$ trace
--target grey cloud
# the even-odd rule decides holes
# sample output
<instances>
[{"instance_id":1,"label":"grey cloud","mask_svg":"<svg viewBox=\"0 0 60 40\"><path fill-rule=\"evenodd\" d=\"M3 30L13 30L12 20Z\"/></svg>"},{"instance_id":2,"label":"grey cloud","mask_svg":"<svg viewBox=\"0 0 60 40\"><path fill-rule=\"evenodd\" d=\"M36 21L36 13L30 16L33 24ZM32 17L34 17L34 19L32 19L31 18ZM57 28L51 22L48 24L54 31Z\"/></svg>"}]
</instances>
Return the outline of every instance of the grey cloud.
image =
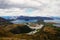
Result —
<instances>
[{"instance_id":1,"label":"grey cloud","mask_svg":"<svg viewBox=\"0 0 60 40\"><path fill-rule=\"evenodd\" d=\"M23 4L8 4L10 3L6 1L8 0L0 0L0 9L12 8L14 7L17 8L33 8L35 7L31 7Z\"/></svg>"},{"instance_id":2,"label":"grey cloud","mask_svg":"<svg viewBox=\"0 0 60 40\"><path fill-rule=\"evenodd\" d=\"M18 8L23 8L21 9L27 8L31 8L37 10L42 10L42 6L44 9L47 5L48 4L44 4L41 6L35 7L37 6L30 6L26 4L12 4L10 3L6 0L1 0L0 3L0 9L4 9L15 8L13 7Z\"/></svg>"},{"instance_id":3,"label":"grey cloud","mask_svg":"<svg viewBox=\"0 0 60 40\"><path fill-rule=\"evenodd\" d=\"M5 8L7 5L7 1L5 0L0 0L0 8Z\"/></svg>"}]
</instances>

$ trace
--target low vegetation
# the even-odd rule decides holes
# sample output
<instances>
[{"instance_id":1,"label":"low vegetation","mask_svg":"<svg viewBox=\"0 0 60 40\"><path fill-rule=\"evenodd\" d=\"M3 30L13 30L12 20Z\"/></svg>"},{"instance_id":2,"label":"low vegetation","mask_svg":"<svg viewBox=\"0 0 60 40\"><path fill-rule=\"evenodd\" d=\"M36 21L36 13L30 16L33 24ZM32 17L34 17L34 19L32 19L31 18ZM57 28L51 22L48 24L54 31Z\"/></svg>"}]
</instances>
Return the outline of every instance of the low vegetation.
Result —
<instances>
[{"instance_id":1,"label":"low vegetation","mask_svg":"<svg viewBox=\"0 0 60 40\"><path fill-rule=\"evenodd\" d=\"M2 27L2 26L0 27L0 39L3 39L6 38L7 40L8 38L12 40L13 39L13 40L24 39L24 40L60 40L60 31L59 30L57 30L58 28L55 27L53 25L50 24L45 24L45 26L42 29L39 29L39 31L36 33L32 35L28 35L29 34L23 33L23 34L14 34L10 32L10 30L16 28L17 26L20 26L23 27L24 25L21 24L21 25L20 24L12 24L12 25L7 25L6 27ZM59 29L60 29L60 28Z\"/></svg>"}]
</instances>

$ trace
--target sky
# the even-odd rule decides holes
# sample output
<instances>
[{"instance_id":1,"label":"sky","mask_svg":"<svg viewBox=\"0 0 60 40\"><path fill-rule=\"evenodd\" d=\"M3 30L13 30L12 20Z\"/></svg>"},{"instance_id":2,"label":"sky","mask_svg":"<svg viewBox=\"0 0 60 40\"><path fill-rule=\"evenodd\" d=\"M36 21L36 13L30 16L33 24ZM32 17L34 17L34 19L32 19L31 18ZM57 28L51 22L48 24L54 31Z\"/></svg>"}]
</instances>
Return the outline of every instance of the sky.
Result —
<instances>
[{"instance_id":1,"label":"sky","mask_svg":"<svg viewBox=\"0 0 60 40\"><path fill-rule=\"evenodd\" d=\"M60 17L60 0L0 0L0 16L49 16L47 17L52 16L56 16Z\"/></svg>"}]
</instances>

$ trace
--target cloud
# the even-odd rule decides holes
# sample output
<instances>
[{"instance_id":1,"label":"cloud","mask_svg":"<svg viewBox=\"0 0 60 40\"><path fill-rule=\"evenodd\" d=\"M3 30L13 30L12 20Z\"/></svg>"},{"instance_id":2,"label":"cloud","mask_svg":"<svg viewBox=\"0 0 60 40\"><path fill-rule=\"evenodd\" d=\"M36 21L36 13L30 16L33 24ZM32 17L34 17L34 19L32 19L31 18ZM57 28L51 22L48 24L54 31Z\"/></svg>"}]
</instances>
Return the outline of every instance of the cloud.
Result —
<instances>
[{"instance_id":1,"label":"cloud","mask_svg":"<svg viewBox=\"0 0 60 40\"><path fill-rule=\"evenodd\" d=\"M3 0L1 1L0 2L0 6L1 4L0 8L15 8L13 7L18 8L32 8L36 9L40 7L41 4L35 1L29 1L31 0L27 1L29 0L24 1L24 0L23 1L19 0L20 1L18 2L13 2L16 0ZM18 1L18 0L17 0L17 1Z\"/></svg>"},{"instance_id":2,"label":"cloud","mask_svg":"<svg viewBox=\"0 0 60 40\"><path fill-rule=\"evenodd\" d=\"M17 15L18 16L24 15L25 16L60 16L60 0L0 0L0 16L3 16L1 15L6 16L8 16L6 15L11 16L11 15L15 16ZM31 9L33 10L30 10ZM28 11L27 12L27 10L28 10ZM30 12L30 13L29 14L29 12Z\"/></svg>"}]
</instances>

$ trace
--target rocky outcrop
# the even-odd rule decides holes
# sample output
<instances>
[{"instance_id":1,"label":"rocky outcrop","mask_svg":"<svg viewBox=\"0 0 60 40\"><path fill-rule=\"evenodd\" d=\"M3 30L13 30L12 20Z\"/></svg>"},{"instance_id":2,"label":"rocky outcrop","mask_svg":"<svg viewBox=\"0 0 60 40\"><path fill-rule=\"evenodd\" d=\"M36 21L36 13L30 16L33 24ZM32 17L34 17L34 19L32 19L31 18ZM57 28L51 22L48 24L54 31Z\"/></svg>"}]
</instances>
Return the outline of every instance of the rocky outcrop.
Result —
<instances>
[{"instance_id":1,"label":"rocky outcrop","mask_svg":"<svg viewBox=\"0 0 60 40\"><path fill-rule=\"evenodd\" d=\"M25 26L18 26L11 30L9 31L12 32L13 34L17 34L28 33L34 30L34 29L29 28L27 25L23 25Z\"/></svg>"}]
</instances>

